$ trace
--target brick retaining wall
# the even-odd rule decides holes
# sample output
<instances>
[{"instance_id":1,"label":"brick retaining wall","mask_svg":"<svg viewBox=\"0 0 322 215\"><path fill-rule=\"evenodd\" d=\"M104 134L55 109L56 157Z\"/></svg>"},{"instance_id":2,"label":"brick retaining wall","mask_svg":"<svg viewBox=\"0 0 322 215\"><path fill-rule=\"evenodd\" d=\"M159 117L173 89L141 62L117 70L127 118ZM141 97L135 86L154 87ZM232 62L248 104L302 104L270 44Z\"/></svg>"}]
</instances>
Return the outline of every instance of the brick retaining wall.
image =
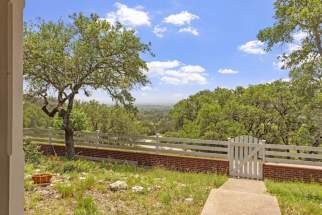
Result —
<instances>
[{"instance_id":1,"label":"brick retaining wall","mask_svg":"<svg viewBox=\"0 0 322 215\"><path fill-rule=\"evenodd\" d=\"M98 149L92 148L74 147L77 155L97 157L104 158L109 158L123 160L134 161L138 163L138 165L151 166L161 166L168 169L183 171L204 172L212 172L220 174L228 175L229 167L229 162L225 160L221 160L189 157L181 156L164 155L160 155L149 153L125 151L116 150L108 149ZM52 146L46 145L41 145L41 150L47 155L54 154ZM55 145L54 147L57 154L60 155L64 155L64 146Z\"/></svg>"},{"instance_id":2,"label":"brick retaining wall","mask_svg":"<svg viewBox=\"0 0 322 215\"><path fill-rule=\"evenodd\" d=\"M271 179L277 181L298 181L313 182L317 182L322 183L322 167L314 166L295 165L289 164L282 164L266 163L263 167L263 175L264 179Z\"/></svg>"},{"instance_id":3,"label":"brick retaining wall","mask_svg":"<svg viewBox=\"0 0 322 215\"><path fill-rule=\"evenodd\" d=\"M206 172L212 172L227 175L229 174L229 162L226 160L209 159L203 158L182 156L164 155L149 153L139 152L108 149L102 149L79 147L75 147L76 154L84 156L88 156L100 158L108 158L122 160L134 161L138 163L138 165L151 166L161 166L169 169L183 171ZM285 164L265 163L263 167L263 178L279 181L294 181L317 182L322 183L322 167L309 166ZM52 146L48 145L41 145L41 150L47 155L54 154ZM64 146L60 145L54 145L55 150L58 155L65 155Z\"/></svg>"}]
</instances>

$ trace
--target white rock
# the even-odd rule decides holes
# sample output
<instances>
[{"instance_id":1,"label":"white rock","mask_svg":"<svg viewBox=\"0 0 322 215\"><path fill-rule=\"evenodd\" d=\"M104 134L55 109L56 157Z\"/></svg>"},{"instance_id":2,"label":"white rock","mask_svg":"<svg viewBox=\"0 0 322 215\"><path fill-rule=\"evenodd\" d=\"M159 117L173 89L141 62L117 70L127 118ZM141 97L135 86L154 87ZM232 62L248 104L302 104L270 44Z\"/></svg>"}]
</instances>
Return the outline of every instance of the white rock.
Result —
<instances>
[{"instance_id":1,"label":"white rock","mask_svg":"<svg viewBox=\"0 0 322 215\"><path fill-rule=\"evenodd\" d=\"M126 190L128 186L126 182L124 181L117 181L115 182L110 184L109 186L110 190L115 191L122 190Z\"/></svg>"},{"instance_id":2,"label":"white rock","mask_svg":"<svg viewBox=\"0 0 322 215\"><path fill-rule=\"evenodd\" d=\"M30 174L24 176L26 177L23 177L27 180L28 180L32 179L32 175L28 175Z\"/></svg>"},{"instance_id":3,"label":"white rock","mask_svg":"<svg viewBox=\"0 0 322 215\"><path fill-rule=\"evenodd\" d=\"M181 187L186 187L187 185L182 183L178 183L178 186Z\"/></svg>"},{"instance_id":4,"label":"white rock","mask_svg":"<svg viewBox=\"0 0 322 215\"><path fill-rule=\"evenodd\" d=\"M42 195L46 196L50 194L51 192L48 190L44 190L46 189L42 190L39 190L39 193Z\"/></svg>"},{"instance_id":5,"label":"white rock","mask_svg":"<svg viewBox=\"0 0 322 215\"><path fill-rule=\"evenodd\" d=\"M189 197L190 198L186 198L185 201L187 203L192 203L193 202L193 198Z\"/></svg>"},{"instance_id":6,"label":"white rock","mask_svg":"<svg viewBox=\"0 0 322 215\"><path fill-rule=\"evenodd\" d=\"M138 193L142 193L144 190L145 189L141 186L136 186L132 187L132 192Z\"/></svg>"},{"instance_id":7,"label":"white rock","mask_svg":"<svg viewBox=\"0 0 322 215\"><path fill-rule=\"evenodd\" d=\"M161 186L157 185L153 185L153 186L147 188L147 190L150 191L148 192L157 190L161 189Z\"/></svg>"}]
</instances>

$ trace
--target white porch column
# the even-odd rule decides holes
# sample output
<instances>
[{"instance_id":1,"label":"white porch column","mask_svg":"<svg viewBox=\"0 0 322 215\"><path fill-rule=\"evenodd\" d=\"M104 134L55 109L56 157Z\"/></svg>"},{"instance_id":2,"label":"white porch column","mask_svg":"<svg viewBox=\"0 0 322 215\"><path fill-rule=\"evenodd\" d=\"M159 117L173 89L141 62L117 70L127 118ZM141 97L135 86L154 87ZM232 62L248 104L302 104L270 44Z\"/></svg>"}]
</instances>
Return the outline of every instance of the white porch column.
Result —
<instances>
[{"instance_id":1,"label":"white porch column","mask_svg":"<svg viewBox=\"0 0 322 215\"><path fill-rule=\"evenodd\" d=\"M23 181L24 175L23 171L24 167L24 157L22 149L22 43L23 21L23 15L24 0L0 0L0 215L22 215L24 212L24 194Z\"/></svg>"}]
</instances>

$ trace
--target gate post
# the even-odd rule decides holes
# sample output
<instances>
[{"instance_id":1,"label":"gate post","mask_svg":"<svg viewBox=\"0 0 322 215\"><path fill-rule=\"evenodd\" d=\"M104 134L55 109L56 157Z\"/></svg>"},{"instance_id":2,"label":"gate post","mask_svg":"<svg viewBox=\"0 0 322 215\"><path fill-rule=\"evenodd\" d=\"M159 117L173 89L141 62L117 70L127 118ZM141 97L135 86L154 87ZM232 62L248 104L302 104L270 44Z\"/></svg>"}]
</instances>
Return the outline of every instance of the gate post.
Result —
<instances>
[{"instance_id":1,"label":"gate post","mask_svg":"<svg viewBox=\"0 0 322 215\"><path fill-rule=\"evenodd\" d=\"M263 155L262 159L263 165L265 162L265 157L266 147L265 149L266 140L262 140L263 144L262 151L262 157Z\"/></svg>"},{"instance_id":2,"label":"gate post","mask_svg":"<svg viewBox=\"0 0 322 215\"><path fill-rule=\"evenodd\" d=\"M228 138L228 143L229 141L228 148L228 153L227 153L229 164L229 171L228 175L230 176L233 168L232 165L233 165L233 161L232 150L233 152L232 148L233 150L231 143L231 138Z\"/></svg>"}]
</instances>

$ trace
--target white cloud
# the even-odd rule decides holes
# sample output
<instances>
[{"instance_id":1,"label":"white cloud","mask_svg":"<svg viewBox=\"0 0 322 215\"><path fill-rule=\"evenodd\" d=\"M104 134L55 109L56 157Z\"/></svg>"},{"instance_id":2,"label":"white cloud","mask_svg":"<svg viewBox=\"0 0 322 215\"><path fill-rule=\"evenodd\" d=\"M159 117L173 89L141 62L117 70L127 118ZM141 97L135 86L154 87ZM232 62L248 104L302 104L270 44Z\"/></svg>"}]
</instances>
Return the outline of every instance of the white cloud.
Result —
<instances>
[{"instance_id":1,"label":"white cloud","mask_svg":"<svg viewBox=\"0 0 322 215\"><path fill-rule=\"evenodd\" d=\"M205 69L202 67L198 65L189 65L181 67L181 69L183 72L190 73L201 73L205 72Z\"/></svg>"},{"instance_id":2,"label":"white cloud","mask_svg":"<svg viewBox=\"0 0 322 215\"><path fill-rule=\"evenodd\" d=\"M158 25L156 25L153 30L153 33L158 37L162 38L164 36L163 33L164 33L168 30L167 29L166 27L162 27Z\"/></svg>"},{"instance_id":3,"label":"white cloud","mask_svg":"<svg viewBox=\"0 0 322 215\"><path fill-rule=\"evenodd\" d=\"M179 31L181 33L183 32L190 33L195 36L199 36L199 33L197 29L189 26L190 27L180 28Z\"/></svg>"},{"instance_id":4,"label":"white cloud","mask_svg":"<svg viewBox=\"0 0 322 215\"><path fill-rule=\"evenodd\" d=\"M152 87L150 86L144 86L139 89L142 91L151 91L152 89Z\"/></svg>"},{"instance_id":5,"label":"white cloud","mask_svg":"<svg viewBox=\"0 0 322 215\"><path fill-rule=\"evenodd\" d=\"M293 35L293 39L296 41L303 41L308 35L308 33L301 31L299 32L298 32L294 34Z\"/></svg>"},{"instance_id":6,"label":"white cloud","mask_svg":"<svg viewBox=\"0 0 322 215\"><path fill-rule=\"evenodd\" d=\"M308 33L301 31L298 32L292 35L293 39L293 42L287 45L288 48L287 52L290 53L294 51L295 51L299 50L302 46L302 43L305 38L308 37Z\"/></svg>"},{"instance_id":7,"label":"white cloud","mask_svg":"<svg viewBox=\"0 0 322 215\"><path fill-rule=\"evenodd\" d=\"M149 75L156 76L160 77L160 80L165 83L174 85L191 84L197 84L202 85L207 83L207 81L205 77L205 71L206 71L202 66L196 65L186 65L177 60L174 60L170 61L154 61L150 62L147 64L149 69L147 73Z\"/></svg>"},{"instance_id":8,"label":"white cloud","mask_svg":"<svg viewBox=\"0 0 322 215\"><path fill-rule=\"evenodd\" d=\"M273 62L273 65L275 69L279 70L283 70L283 66L285 65L283 61L279 59L275 62Z\"/></svg>"},{"instance_id":9,"label":"white cloud","mask_svg":"<svg viewBox=\"0 0 322 215\"><path fill-rule=\"evenodd\" d=\"M225 74L235 74L239 73L239 71L231 69L225 68L224 69L220 68L218 71L218 73Z\"/></svg>"},{"instance_id":10,"label":"white cloud","mask_svg":"<svg viewBox=\"0 0 322 215\"><path fill-rule=\"evenodd\" d=\"M264 43L258 40L252 40L254 41L250 41L240 46L239 45L239 50L244 52L248 54L262 55L266 53L264 49Z\"/></svg>"},{"instance_id":11,"label":"white cloud","mask_svg":"<svg viewBox=\"0 0 322 215\"><path fill-rule=\"evenodd\" d=\"M169 84L174 85L179 85L181 84L181 80L178 78L167 76L163 76L165 77L161 77L161 81L162 81Z\"/></svg>"},{"instance_id":12,"label":"white cloud","mask_svg":"<svg viewBox=\"0 0 322 215\"><path fill-rule=\"evenodd\" d=\"M177 14L175 14L169 15L170 16L164 18L163 22L170 24L177 25L177 26L181 26L189 24L194 20L199 19L199 16L192 14L187 11L183 11Z\"/></svg>"},{"instance_id":13,"label":"white cloud","mask_svg":"<svg viewBox=\"0 0 322 215\"><path fill-rule=\"evenodd\" d=\"M164 74L164 71L168 71L167 70L179 67L181 64L181 62L176 60L171 60L173 61L155 61L149 62L147 63L148 69L149 67L148 73L154 75L152 74L160 75Z\"/></svg>"},{"instance_id":14,"label":"white cloud","mask_svg":"<svg viewBox=\"0 0 322 215\"><path fill-rule=\"evenodd\" d=\"M268 81L264 81L264 80L258 83L263 84L270 84L277 81L285 82L289 82L292 80L289 78L282 78L278 79L273 79Z\"/></svg>"},{"instance_id":15,"label":"white cloud","mask_svg":"<svg viewBox=\"0 0 322 215\"><path fill-rule=\"evenodd\" d=\"M142 6L138 6L133 8L128 7L127 5L123 4L117 2L116 4L115 2L116 11L114 11L107 13L106 20L114 24L114 23L119 22L129 27L148 26L152 25L151 24L149 14L146 12Z\"/></svg>"}]
</instances>

